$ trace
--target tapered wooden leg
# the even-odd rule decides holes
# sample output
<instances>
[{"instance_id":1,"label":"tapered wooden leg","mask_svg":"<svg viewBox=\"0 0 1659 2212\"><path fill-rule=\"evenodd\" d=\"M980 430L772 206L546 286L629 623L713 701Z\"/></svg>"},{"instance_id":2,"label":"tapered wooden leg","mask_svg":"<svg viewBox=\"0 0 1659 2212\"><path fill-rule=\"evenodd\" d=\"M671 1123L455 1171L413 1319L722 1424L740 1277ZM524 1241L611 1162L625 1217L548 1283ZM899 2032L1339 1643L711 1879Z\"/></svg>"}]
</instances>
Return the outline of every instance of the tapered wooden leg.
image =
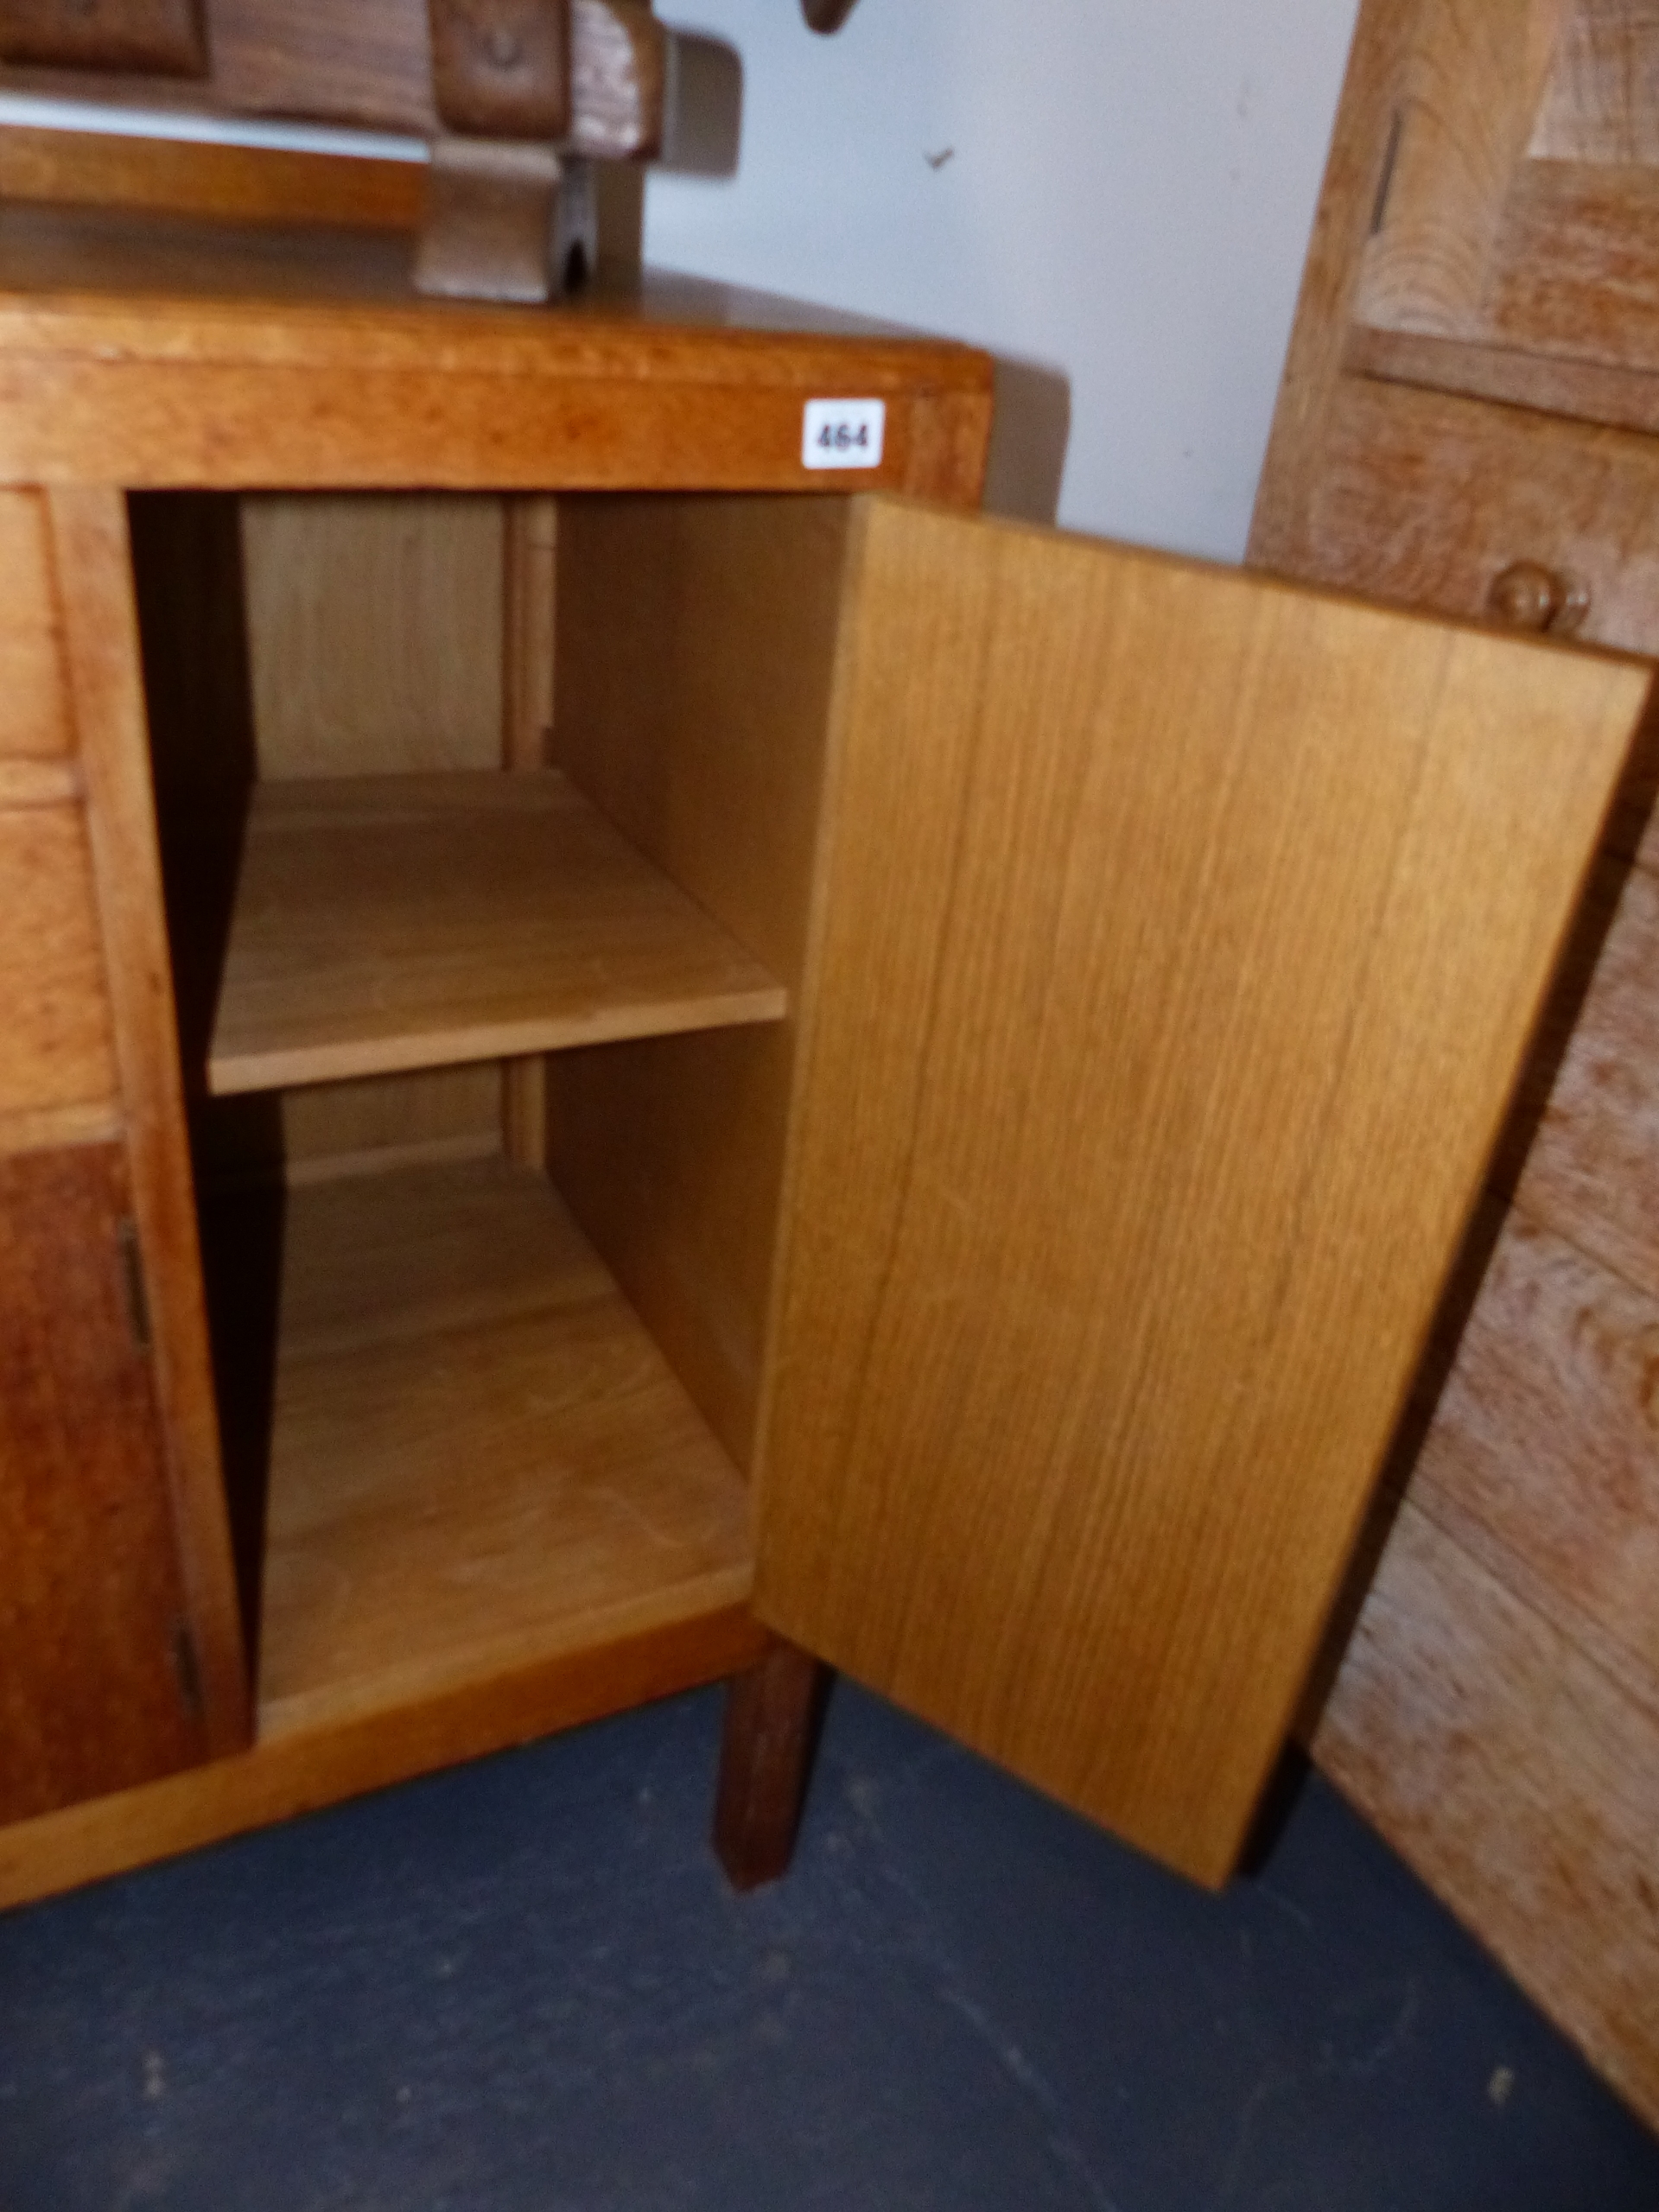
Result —
<instances>
[{"instance_id":1,"label":"tapered wooden leg","mask_svg":"<svg viewBox=\"0 0 1659 2212\"><path fill-rule=\"evenodd\" d=\"M829 1671L810 1656L779 1639L759 1662L728 1683L714 1833L714 1847L734 1888L745 1892L785 1873L792 1855Z\"/></svg>"}]
</instances>

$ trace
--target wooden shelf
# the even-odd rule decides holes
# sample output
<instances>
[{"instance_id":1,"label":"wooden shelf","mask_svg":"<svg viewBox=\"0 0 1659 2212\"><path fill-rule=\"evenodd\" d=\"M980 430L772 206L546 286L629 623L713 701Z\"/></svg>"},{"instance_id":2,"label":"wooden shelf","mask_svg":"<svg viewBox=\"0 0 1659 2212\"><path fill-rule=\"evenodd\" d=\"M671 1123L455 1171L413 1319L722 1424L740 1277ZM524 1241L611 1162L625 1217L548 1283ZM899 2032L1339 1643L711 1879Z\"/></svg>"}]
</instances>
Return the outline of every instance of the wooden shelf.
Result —
<instances>
[{"instance_id":1,"label":"wooden shelf","mask_svg":"<svg viewBox=\"0 0 1659 2212\"><path fill-rule=\"evenodd\" d=\"M784 989L700 908L647 862L556 772L509 776L486 772L258 785L246 827L208 1064L209 1090L222 1095L781 1018L787 1003Z\"/></svg>"},{"instance_id":2,"label":"wooden shelf","mask_svg":"<svg viewBox=\"0 0 1659 2212\"><path fill-rule=\"evenodd\" d=\"M753 1572L747 1488L543 1177L500 1160L411 1170L291 1192L286 1198L258 1677L259 1740L327 1727L516 1675L550 1658L711 1617L747 1598Z\"/></svg>"}]
</instances>

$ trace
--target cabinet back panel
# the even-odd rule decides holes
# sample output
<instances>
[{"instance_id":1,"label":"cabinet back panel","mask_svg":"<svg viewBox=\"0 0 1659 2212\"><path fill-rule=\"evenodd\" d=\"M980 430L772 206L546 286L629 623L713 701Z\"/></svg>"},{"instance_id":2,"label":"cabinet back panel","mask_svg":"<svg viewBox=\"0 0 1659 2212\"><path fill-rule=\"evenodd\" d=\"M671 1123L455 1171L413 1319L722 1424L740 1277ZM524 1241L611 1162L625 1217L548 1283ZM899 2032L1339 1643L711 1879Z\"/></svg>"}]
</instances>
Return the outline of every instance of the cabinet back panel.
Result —
<instances>
[{"instance_id":1,"label":"cabinet back panel","mask_svg":"<svg viewBox=\"0 0 1659 2212\"><path fill-rule=\"evenodd\" d=\"M1215 1882L1228 1872L1277 1749L1414 1370L1645 694L1645 671L1294 592L1184 563L871 502L838 694L834 817L808 1029L762 1448L758 1606L767 1623L1190 1872Z\"/></svg>"},{"instance_id":2,"label":"cabinet back panel","mask_svg":"<svg viewBox=\"0 0 1659 2212\"><path fill-rule=\"evenodd\" d=\"M256 740L260 775L268 779L429 772L499 766L502 751L502 508L493 498L403 494L251 496L241 502Z\"/></svg>"},{"instance_id":3,"label":"cabinet back panel","mask_svg":"<svg viewBox=\"0 0 1659 2212\"><path fill-rule=\"evenodd\" d=\"M847 532L842 499L632 498L563 499L557 528L558 617L553 757L635 845L723 924L797 999L804 969L814 875L835 632ZM549 1065L553 1173L579 1222L616 1274L701 1409L741 1467L750 1462L796 1048L795 1013L768 1033L701 1034L559 1056Z\"/></svg>"}]
</instances>

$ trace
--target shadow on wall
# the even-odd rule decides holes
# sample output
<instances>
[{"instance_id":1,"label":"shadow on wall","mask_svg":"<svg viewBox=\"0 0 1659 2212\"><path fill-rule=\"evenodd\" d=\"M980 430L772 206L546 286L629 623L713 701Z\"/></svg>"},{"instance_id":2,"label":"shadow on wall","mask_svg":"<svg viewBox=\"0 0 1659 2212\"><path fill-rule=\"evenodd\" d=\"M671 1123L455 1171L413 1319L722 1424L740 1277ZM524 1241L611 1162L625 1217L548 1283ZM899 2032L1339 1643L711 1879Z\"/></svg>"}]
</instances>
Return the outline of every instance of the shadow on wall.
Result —
<instances>
[{"instance_id":1,"label":"shadow on wall","mask_svg":"<svg viewBox=\"0 0 1659 2212\"><path fill-rule=\"evenodd\" d=\"M1055 522L1071 425L1070 381L1058 372L1035 364L998 357L995 363L995 414L983 504L986 512L1046 524Z\"/></svg>"}]
</instances>

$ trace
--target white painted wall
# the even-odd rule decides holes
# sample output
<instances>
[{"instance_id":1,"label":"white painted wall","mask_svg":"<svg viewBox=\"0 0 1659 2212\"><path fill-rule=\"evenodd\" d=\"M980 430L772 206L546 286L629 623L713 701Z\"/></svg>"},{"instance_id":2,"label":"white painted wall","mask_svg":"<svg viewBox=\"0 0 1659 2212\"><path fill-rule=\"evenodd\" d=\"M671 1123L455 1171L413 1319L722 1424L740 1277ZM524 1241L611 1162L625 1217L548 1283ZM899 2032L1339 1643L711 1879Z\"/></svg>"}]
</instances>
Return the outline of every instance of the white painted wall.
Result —
<instances>
[{"instance_id":1,"label":"white painted wall","mask_svg":"<svg viewBox=\"0 0 1659 2212\"><path fill-rule=\"evenodd\" d=\"M1049 372L1069 385L1070 422L1058 519L1078 529L1231 560L1242 553L1357 0L861 0L843 30L825 40L805 30L794 0L660 0L668 22L729 40L745 64L743 143L738 175L726 181L653 175L646 193L646 256L653 263L792 294L966 339ZM995 503L1028 512L1043 505L1044 452L1060 385L1015 377L1007 393L1014 451L1004 454Z\"/></svg>"}]
</instances>

